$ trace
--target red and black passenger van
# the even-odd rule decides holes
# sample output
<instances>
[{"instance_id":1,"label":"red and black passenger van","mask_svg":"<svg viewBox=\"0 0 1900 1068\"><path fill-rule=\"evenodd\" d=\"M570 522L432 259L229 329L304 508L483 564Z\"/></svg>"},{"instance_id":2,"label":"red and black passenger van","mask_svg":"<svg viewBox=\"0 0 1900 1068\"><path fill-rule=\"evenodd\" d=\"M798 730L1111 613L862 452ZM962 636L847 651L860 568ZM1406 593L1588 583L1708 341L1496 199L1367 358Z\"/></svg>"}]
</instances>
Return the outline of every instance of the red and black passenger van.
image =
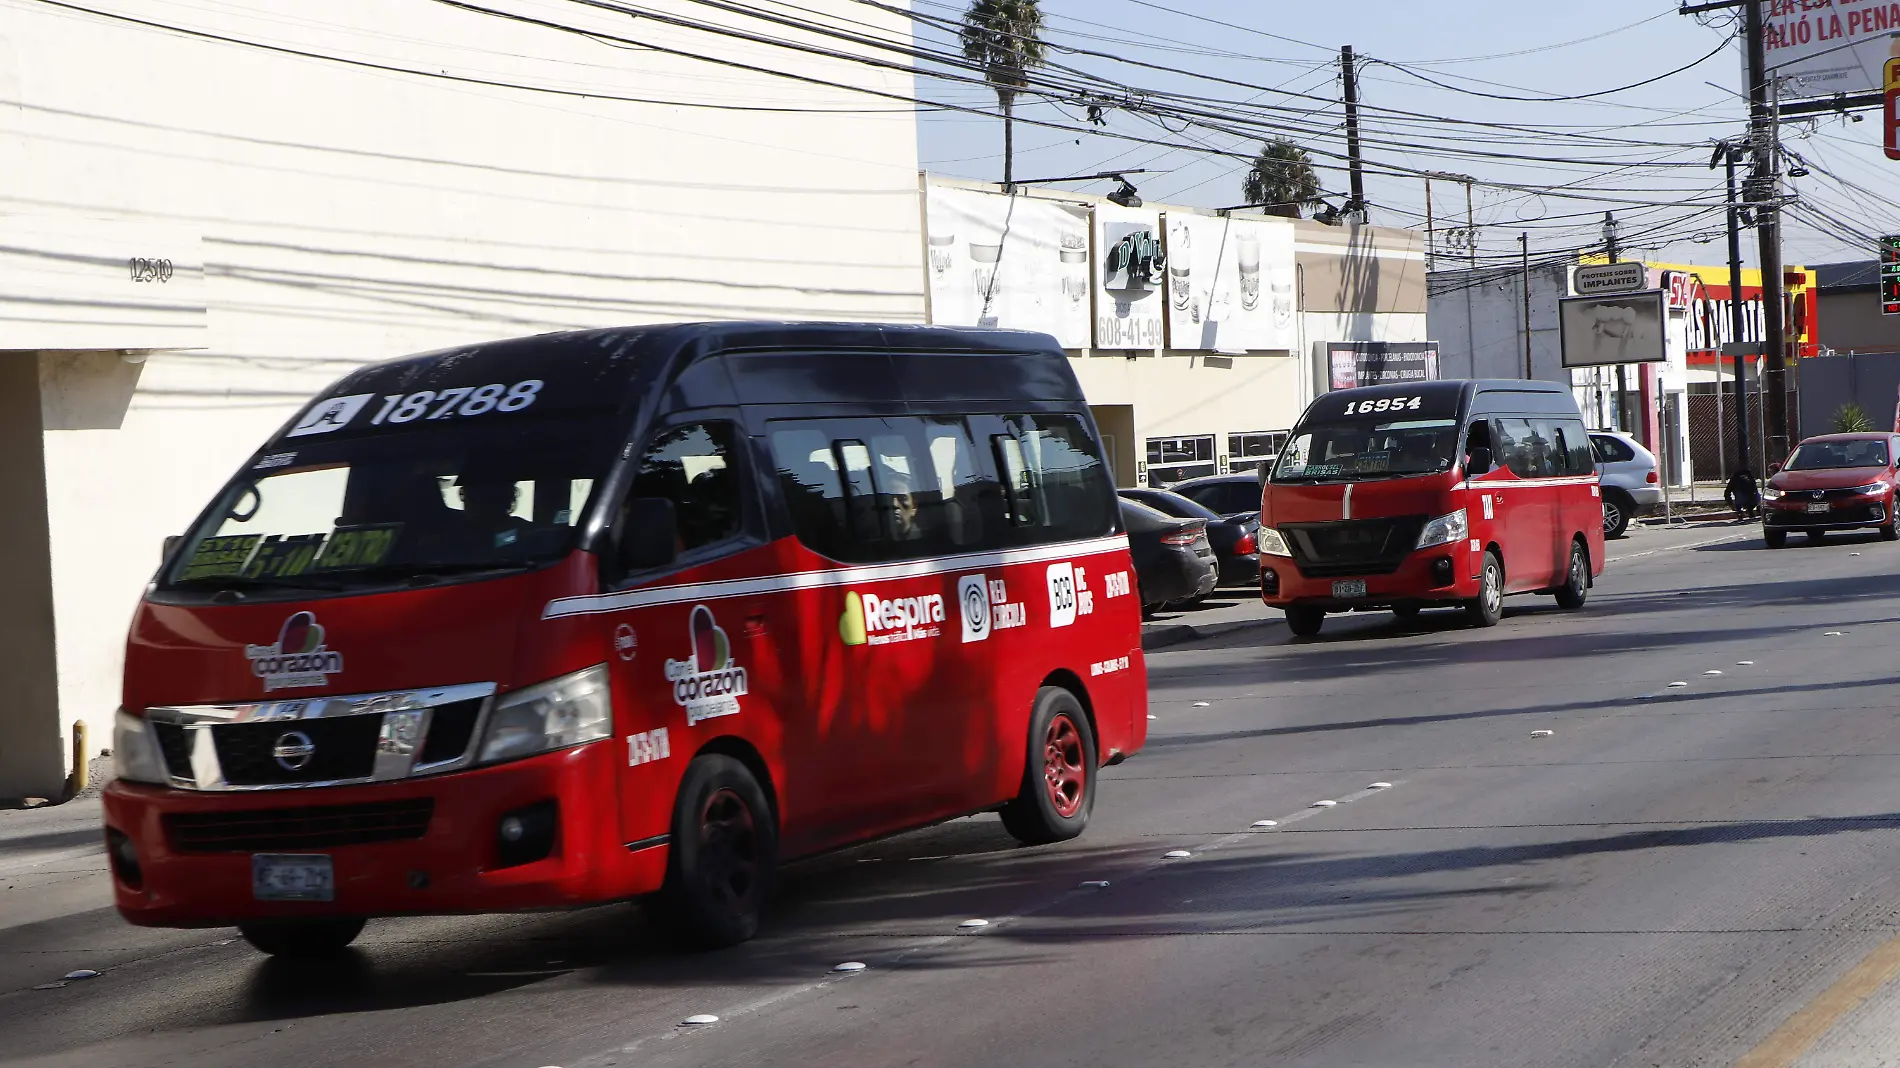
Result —
<instances>
[{"instance_id":1,"label":"red and black passenger van","mask_svg":"<svg viewBox=\"0 0 1900 1068\"><path fill-rule=\"evenodd\" d=\"M753 934L778 862L973 812L999 809L1008 831L1032 844L1080 834L1094 804L1098 768L1137 752L1146 737L1146 683L1129 554L1098 434L1065 355L1046 335L867 325L722 323L564 333L452 349L364 367L329 388L254 454L167 555L132 623L105 820L118 909L136 925L237 927L260 950L293 956L334 952L354 939L367 917L569 907L644 895L702 944L732 944Z\"/></svg>"},{"instance_id":2,"label":"red and black passenger van","mask_svg":"<svg viewBox=\"0 0 1900 1068\"><path fill-rule=\"evenodd\" d=\"M1325 393L1308 406L1264 483L1258 543L1264 601L1284 610L1290 630L1305 637L1319 633L1326 613L1388 609L1404 620L1431 606L1460 606L1477 627L1497 624L1506 593L1548 593L1565 609L1580 608L1603 565L1602 500L1589 437L1570 389L1554 383L1512 380L1463 380L1384 385Z\"/></svg>"}]
</instances>

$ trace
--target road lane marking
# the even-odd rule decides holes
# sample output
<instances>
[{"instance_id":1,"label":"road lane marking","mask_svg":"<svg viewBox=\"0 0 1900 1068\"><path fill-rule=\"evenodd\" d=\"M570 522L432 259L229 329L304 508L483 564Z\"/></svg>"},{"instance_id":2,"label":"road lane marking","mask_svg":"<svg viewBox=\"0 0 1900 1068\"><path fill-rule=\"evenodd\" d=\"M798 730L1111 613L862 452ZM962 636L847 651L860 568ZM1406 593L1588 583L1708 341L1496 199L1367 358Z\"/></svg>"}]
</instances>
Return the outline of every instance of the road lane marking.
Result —
<instances>
[{"instance_id":1,"label":"road lane marking","mask_svg":"<svg viewBox=\"0 0 1900 1068\"><path fill-rule=\"evenodd\" d=\"M1844 1016L1858 1006L1900 971L1900 938L1894 938L1872 951L1844 976L1799 1010L1765 1039L1736 1062L1734 1068L1788 1068Z\"/></svg>"},{"instance_id":2,"label":"road lane marking","mask_svg":"<svg viewBox=\"0 0 1900 1068\"><path fill-rule=\"evenodd\" d=\"M980 932L983 927L995 929L1054 909L1085 891L1096 891L1101 888L1085 882L1073 890L1063 892L1039 904L989 920L969 920L960 923L961 933L918 937L907 947L891 954L879 964L885 974L900 971L909 959L945 947L955 939L989 937ZM728 1007L722 1016L712 1016L712 1020L735 1021L754 1016L829 987L851 976L832 972L822 978L782 989L739 1005ZM676 1026L665 1031L641 1035L580 1060L578 1068L610 1068L621 1063L651 1043L668 1043L715 1030L704 1026ZM1221 834L1198 851L1204 853L1227 847L1259 834L1261 823L1270 823L1272 830L1331 810L1308 808L1271 821L1256 822L1249 829ZM1342 805L1385 792L1405 782L1401 779L1340 796L1337 803ZM1121 878L1124 883L1138 881L1173 863L1165 858L1147 862Z\"/></svg>"},{"instance_id":3,"label":"road lane marking","mask_svg":"<svg viewBox=\"0 0 1900 1068\"><path fill-rule=\"evenodd\" d=\"M1707 540L1671 546L1665 546L1615 557L1606 557L1605 564L1612 564L1666 552L1686 550L1733 541L1742 540L1755 536L1752 531L1747 533L1735 533Z\"/></svg>"}]
</instances>

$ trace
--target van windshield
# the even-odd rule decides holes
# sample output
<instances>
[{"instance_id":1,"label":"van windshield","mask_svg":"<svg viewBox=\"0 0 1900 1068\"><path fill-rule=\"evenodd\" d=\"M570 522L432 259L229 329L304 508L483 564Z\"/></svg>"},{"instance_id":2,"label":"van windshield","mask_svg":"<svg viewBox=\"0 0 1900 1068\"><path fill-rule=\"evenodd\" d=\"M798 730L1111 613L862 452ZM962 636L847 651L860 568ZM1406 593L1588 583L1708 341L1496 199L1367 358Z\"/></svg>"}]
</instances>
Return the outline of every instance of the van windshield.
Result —
<instances>
[{"instance_id":1,"label":"van windshield","mask_svg":"<svg viewBox=\"0 0 1900 1068\"><path fill-rule=\"evenodd\" d=\"M1460 425L1453 419L1423 419L1378 421L1346 419L1300 427L1283 450L1271 476L1274 483L1303 483L1391 478L1445 472L1453 466Z\"/></svg>"},{"instance_id":2,"label":"van windshield","mask_svg":"<svg viewBox=\"0 0 1900 1068\"><path fill-rule=\"evenodd\" d=\"M288 438L232 481L173 557L160 588L217 590L234 588L343 589L440 576L525 568L560 559L571 550L590 495L612 461L610 416L519 419L503 423L459 422L382 434L317 439L312 445Z\"/></svg>"}]
</instances>

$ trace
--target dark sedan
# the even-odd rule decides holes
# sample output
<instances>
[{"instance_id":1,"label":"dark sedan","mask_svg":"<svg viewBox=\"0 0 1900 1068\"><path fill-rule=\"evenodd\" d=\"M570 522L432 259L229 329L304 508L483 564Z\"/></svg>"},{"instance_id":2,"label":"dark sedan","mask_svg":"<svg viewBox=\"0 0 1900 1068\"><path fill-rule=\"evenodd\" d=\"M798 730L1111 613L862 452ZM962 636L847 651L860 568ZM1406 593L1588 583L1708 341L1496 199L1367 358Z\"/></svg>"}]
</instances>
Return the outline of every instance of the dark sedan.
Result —
<instances>
[{"instance_id":1,"label":"dark sedan","mask_svg":"<svg viewBox=\"0 0 1900 1068\"><path fill-rule=\"evenodd\" d=\"M1118 491L1125 499L1134 501L1176 518L1203 521L1206 525L1207 538L1219 562L1218 586L1256 586L1259 580L1259 567L1255 533L1258 526L1258 501L1255 502L1255 515L1243 517L1227 517L1201 503L1168 490L1146 489L1125 489Z\"/></svg>"},{"instance_id":2,"label":"dark sedan","mask_svg":"<svg viewBox=\"0 0 1900 1068\"><path fill-rule=\"evenodd\" d=\"M1212 592L1217 580L1217 561L1206 534L1206 522L1196 519L1179 519L1125 498L1119 501L1135 567L1143 614L1167 604L1198 599Z\"/></svg>"},{"instance_id":3,"label":"dark sedan","mask_svg":"<svg viewBox=\"0 0 1900 1068\"><path fill-rule=\"evenodd\" d=\"M1234 474L1205 476L1174 484L1168 491L1190 499L1229 519L1246 518L1257 518L1261 508L1263 495L1261 481L1257 473Z\"/></svg>"}]
</instances>

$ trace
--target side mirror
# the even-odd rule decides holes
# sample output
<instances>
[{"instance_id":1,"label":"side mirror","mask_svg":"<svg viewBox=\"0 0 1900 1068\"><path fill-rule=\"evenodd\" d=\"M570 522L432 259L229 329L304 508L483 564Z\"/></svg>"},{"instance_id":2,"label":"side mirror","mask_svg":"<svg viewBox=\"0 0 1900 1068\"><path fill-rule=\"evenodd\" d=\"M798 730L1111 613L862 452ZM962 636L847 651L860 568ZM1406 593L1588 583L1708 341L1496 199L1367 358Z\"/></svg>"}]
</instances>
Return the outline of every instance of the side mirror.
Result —
<instances>
[{"instance_id":1,"label":"side mirror","mask_svg":"<svg viewBox=\"0 0 1900 1068\"><path fill-rule=\"evenodd\" d=\"M1465 475L1469 477L1484 474L1492 470L1494 462L1491 450L1484 447L1478 447L1470 450L1467 456Z\"/></svg>"},{"instance_id":2,"label":"side mirror","mask_svg":"<svg viewBox=\"0 0 1900 1068\"><path fill-rule=\"evenodd\" d=\"M1778 462L1774 463L1771 463L1768 470L1771 476L1780 472L1782 468L1782 464Z\"/></svg>"},{"instance_id":3,"label":"side mirror","mask_svg":"<svg viewBox=\"0 0 1900 1068\"><path fill-rule=\"evenodd\" d=\"M616 562L622 575L672 564L677 557L678 525L674 502L666 498L630 498L623 509L616 547Z\"/></svg>"},{"instance_id":4,"label":"side mirror","mask_svg":"<svg viewBox=\"0 0 1900 1068\"><path fill-rule=\"evenodd\" d=\"M164 537L163 546L162 559L166 560L170 559L179 543L183 540L183 536L179 535L172 535Z\"/></svg>"}]
</instances>

